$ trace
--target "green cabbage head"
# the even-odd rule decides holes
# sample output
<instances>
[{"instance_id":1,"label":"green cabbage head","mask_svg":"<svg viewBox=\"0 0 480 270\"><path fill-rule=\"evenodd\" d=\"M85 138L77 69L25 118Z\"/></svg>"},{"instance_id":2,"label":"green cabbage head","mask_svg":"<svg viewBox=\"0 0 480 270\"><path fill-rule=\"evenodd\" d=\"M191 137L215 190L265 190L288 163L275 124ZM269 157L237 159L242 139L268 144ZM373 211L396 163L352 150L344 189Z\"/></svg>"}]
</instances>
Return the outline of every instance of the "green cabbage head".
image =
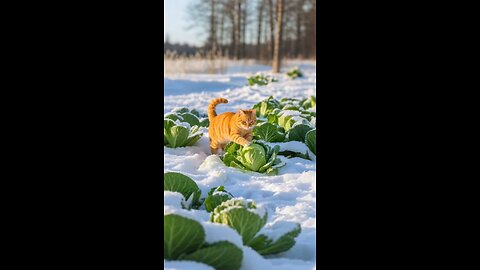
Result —
<instances>
[{"instance_id":1,"label":"green cabbage head","mask_svg":"<svg viewBox=\"0 0 480 270\"><path fill-rule=\"evenodd\" d=\"M252 171L258 171L261 167L265 165L267 161L266 158L265 148L258 144L251 144L250 146L244 147L241 151L240 156L238 157L242 164Z\"/></svg>"}]
</instances>

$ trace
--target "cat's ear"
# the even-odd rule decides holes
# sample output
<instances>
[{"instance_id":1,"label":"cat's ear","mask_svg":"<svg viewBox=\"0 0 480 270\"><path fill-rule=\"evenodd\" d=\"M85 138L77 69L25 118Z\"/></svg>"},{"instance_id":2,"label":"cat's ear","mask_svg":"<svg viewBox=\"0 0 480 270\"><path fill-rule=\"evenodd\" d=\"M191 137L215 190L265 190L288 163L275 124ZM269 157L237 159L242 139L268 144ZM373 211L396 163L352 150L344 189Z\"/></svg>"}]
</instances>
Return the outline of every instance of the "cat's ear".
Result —
<instances>
[{"instance_id":1,"label":"cat's ear","mask_svg":"<svg viewBox=\"0 0 480 270\"><path fill-rule=\"evenodd\" d=\"M238 113L240 115L245 115L245 111L241 110L239 110Z\"/></svg>"},{"instance_id":2,"label":"cat's ear","mask_svg":"<svg viewBox=\"0 0 480 270\"><path fill-rule=\"evenodd\" d=\"M251 111L253 115L256 115L256 109L252 109Z\"/></svg>"}]
</instances>

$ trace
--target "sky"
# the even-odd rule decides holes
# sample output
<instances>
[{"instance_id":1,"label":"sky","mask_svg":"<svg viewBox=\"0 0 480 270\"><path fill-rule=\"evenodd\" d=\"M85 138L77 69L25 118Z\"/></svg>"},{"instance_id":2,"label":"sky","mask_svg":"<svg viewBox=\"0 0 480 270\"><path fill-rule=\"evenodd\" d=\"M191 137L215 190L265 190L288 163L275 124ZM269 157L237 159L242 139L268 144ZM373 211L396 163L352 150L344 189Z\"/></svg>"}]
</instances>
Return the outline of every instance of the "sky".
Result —
<instances>
[{"instance_id":1,"label":"sky","mask_svg":"<svg viewBox=\"0 0 480 270\"><path fill-rule=\"evenodd\" d=\"M187 6L191 3L198 1L199 0L165 0L164 3L165 16L164 17L164 42L167 35L169 36L170 42L175 43L187 43L191 45L195 45L199 46L203 45L204 37L199 35L203 32L199 28L195 28L190 30L184 30L191 22L188 21Z\"/></svg>"}]
</instances>

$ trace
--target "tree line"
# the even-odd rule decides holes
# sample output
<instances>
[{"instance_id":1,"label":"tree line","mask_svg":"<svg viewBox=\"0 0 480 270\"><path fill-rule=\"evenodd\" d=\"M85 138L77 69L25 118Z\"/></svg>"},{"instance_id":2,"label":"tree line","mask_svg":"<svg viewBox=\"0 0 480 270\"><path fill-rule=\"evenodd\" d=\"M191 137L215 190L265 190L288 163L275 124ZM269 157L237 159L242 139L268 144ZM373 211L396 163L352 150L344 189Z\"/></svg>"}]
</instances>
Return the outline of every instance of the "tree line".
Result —
<instances>
[{"instance_id":1,"label":"tree line","mask_svg":"<svg viewBox=\"0 0 480 270\"><path fill-rule=\"evenodd\" d=\"M220 53L233 59L250 58L269 60L273 58L275 47L275 37L277 30L281 24L280 31L281 54L286 57L293 58L316 58L316 0L291 0L287 1L281 0L196 0L188 9L191 27L198 27L204 30L206 37L204 49Z\"/></svg>"}]
</instances>

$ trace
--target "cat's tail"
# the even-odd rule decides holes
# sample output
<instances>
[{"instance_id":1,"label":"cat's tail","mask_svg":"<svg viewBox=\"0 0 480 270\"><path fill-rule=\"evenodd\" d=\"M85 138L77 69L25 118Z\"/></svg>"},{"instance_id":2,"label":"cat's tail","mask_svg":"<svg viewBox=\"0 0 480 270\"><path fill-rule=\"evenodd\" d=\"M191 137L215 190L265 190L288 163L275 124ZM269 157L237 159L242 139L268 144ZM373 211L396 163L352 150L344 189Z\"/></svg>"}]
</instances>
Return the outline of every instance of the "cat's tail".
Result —
<instances>
[{"instance_id":1,"label":"cat's tail","mask_svg":"<svg viewBox=\"0 0 480 270\"><path fill-rule=\"evenodd\" d=\"M209 120L211 120L216 116L217 116L215 109L216 106L221 103L228 103L228 100L227 100L223 98L216 98L218 99L213 99L210 103L208 107L208 116Z\"/></svg>"}]
</instances>

